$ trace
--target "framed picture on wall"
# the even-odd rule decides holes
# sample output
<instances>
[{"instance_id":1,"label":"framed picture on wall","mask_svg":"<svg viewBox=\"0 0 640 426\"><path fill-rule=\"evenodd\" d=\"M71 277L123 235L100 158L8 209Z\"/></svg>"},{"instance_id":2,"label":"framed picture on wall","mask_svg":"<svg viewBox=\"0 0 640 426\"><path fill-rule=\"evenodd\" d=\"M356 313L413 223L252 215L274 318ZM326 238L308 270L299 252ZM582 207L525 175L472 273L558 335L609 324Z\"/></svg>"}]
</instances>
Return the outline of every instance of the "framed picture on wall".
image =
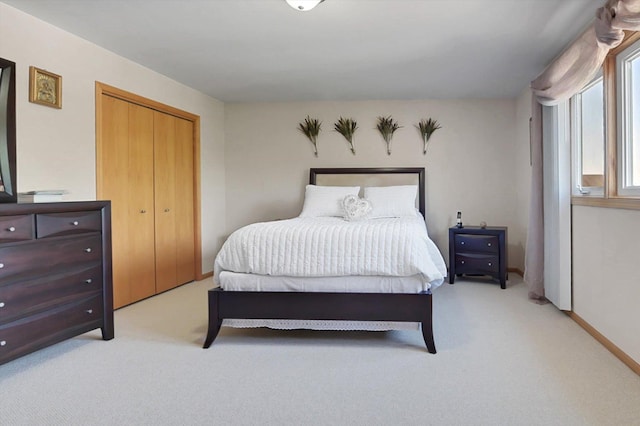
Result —
<instances>
[{"instance_id":1,"label":"framed picture on wall","mask_svg":"<svg viewBox=\"0 0 640 426\"><path fill-rule=\"evenodd\" d=\"M45 70L30 66L29 93L29 101L35 103L59 109L62 107L61 99L62 91L62 77L58 75Z\"/></svg>"}]
</instances>

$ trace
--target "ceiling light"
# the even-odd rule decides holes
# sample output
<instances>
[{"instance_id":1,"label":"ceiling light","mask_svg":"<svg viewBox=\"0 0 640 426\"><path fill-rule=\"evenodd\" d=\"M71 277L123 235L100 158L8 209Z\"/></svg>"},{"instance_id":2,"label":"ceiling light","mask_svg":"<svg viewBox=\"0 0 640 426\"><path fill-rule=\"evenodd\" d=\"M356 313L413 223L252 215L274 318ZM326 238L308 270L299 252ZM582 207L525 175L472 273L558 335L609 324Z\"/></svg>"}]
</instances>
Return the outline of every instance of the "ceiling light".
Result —
<instances>
[{"instance_id":1,"label":"ceiling light","mask_svg":"<svg viewBox=\"0 0 640 426\"><path fill-rule=\"evenodd\" d=\"M291 7L297 10L302 11L308 11L312 9L320 3L324 1L325 0L285 0Z\"/></svg>"}]
</instances>

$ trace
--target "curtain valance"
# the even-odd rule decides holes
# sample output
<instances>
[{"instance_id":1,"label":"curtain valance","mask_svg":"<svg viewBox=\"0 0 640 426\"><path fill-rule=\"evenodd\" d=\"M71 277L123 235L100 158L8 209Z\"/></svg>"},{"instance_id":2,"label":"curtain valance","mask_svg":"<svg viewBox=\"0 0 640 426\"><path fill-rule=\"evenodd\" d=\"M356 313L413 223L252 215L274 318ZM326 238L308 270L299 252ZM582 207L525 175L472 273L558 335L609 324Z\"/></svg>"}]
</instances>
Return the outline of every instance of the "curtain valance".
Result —
<instances>
[{"instance_id":1,"label":"curtain valance","mask_svg":"<svg viewBox=\"0 0 640 426\"><path fill-rule=\"evenodd\" d=\"M624 40L624 30L640 30L640 0L608 0L605 5L597 10L595 19L593 24L538 77L531 83L531 87L538 101L544 105L554 105L571 97L592 80L599 70L609 50L619 45Z\"/></svg>"}]
</instances>

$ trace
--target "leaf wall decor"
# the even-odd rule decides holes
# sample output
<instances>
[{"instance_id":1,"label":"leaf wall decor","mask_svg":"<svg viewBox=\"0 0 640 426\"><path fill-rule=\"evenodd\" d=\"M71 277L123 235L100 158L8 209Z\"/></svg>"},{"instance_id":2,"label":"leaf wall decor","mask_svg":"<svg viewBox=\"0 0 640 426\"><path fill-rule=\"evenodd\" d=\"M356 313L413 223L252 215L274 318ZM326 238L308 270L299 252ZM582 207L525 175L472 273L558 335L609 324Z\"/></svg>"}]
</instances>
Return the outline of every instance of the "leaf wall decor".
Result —
<instances>
[{"instance_id":1,"label":"leaf wall decor","mask_svg":"<svg viewBox=\"0 0 640 426\"><path fill-rule=\"evenodd\" d=\"M299 123L298 129L310 140L314 147L314 153L316 157L318 157L317 138L321 129L322 121L321 123L318 119L312 118L308 115L303 121Z\"/></svg>"},{"instance_id":2,"label":"leaf wall decor","mask_svg":"<svg viewBox=\"0 0 640 426\"><path fill-rule=\"evenodd\" d=\"M351 118L346 118L346 119L341 116L338 121L334 124L334 128L338 133L342 134L345 139L349 142L351 152L354 156L356 154L353 142L354 142L354 134L357 129L357 122Z\"/></svg>"},{"instance_id":3,"label":"leaf wall decor","mask_svg":"<svg viewBox=\"0 0 640 426\"><path fill-rule=\"evenodd\" d=\"M387 145L387 154L391 156L391 142L393 135L395 131L402 127L390 116L385 117L379 116L376 127L382 136L385 141Z\"/></svg>"},{"instance_id":4,"label":"leaf wall decor","mask_svg":"<svg viewBox=\"0 0 640 426\"><path fill-rule=\"evenodd\" d=\"M422 137L423 143L423 155L426 155L428 147L428 143L431 136L438 129L442 128L440 124L435 120L431 118L426 119L422 119L416 126L420 133Z\"/></svg>"}]
</instances>

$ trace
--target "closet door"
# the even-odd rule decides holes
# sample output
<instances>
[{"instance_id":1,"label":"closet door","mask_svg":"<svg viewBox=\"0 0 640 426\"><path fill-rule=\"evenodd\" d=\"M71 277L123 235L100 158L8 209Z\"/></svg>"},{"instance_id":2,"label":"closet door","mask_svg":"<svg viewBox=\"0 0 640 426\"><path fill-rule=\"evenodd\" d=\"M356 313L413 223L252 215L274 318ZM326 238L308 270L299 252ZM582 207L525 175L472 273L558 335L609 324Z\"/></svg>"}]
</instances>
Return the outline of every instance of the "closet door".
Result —
<instances>
[{"instance_id":1,"label":"closet door","mask_svg":"<svg viewBox=\"0 0 640 426\"><path fill-rule=\"evenodd\" d=\"M177 251L176 262L176 277L178 285L195 280L195 270L194 213L193 209L194 203L194 127L192 121L176 118L176 123L175 178L176 183L175 202L176 222L175 226Z\"/></svg>"},{"instance_id":2,"label":"closet door","mask_svg":"<svg viewBox=\"0 0 640 426\"><path fill-rule=\"evenodd\" d=\"M153 177L153 111L149 109L106 95L102 95L101 103L102 113L101 147L98 153L100 167L99 174L98 197L112 201L112 260L114 295L114 307L118 308L155 294L155 289Z\"/></svg>"},{"instance_id":3,"label":"closet door","mask_svg":"<svg viewBox=\"0 0 640 426\"><path fill-rule=\"evenodd\" d=\"M154 154L155 200L156 219L155 223L156 281L156 288L158 292L167 290L177 285L176 268L177 247L175 226L176 216L175 202L176 184L175 156L176 148L176 119L170 115L154 111Z\"/></svg>"},{"instance_id":4,"label":"closet door","mask_svg":"<svg viewBox=\"0 0 640 426\"><path fill-rule=\"evenodd\" d=\"M130 303L146 298L156 293L155 256L155 227L153 163L153 110L129 102L129 166L127 175L128 179L124 186L130 185L128 204L128 232L129 236L128 256L130 264L130 286L132 299Z\"/></svg>"},{"instance_id":5,"label":"closet door","mask_svg":"<svg viewBox=\"0 0 640 426\"><path fill-rule=\"evenodd\" d=\"M195 279L194 223L193 204L193 124L189 121L156 111L154 117L155 200L156 218L155 228L156 242L156 288L158 292L167 290Z\"/></svg>"}]
</instances>

